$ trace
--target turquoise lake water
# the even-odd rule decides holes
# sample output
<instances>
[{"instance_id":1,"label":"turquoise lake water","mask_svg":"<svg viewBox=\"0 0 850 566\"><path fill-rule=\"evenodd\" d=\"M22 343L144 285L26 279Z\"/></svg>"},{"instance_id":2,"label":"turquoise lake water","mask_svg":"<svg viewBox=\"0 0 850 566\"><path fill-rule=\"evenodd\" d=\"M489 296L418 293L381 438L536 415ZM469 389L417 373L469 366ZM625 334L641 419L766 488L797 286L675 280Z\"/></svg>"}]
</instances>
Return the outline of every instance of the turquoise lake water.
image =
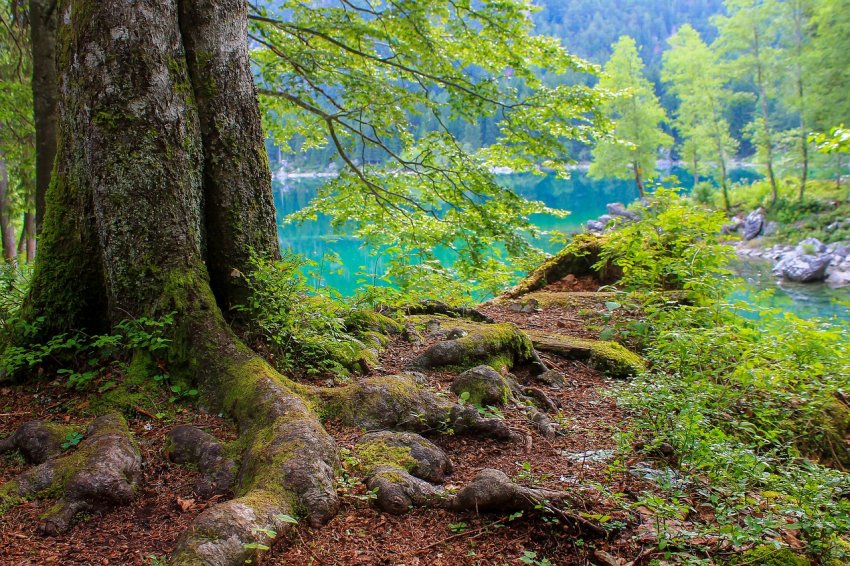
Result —
<instances>
[{"instance_id":1,"label":"turquoise lake water","mask_svg":"<svg viewBox=\"0 0 850 566\"><path fill-rule=\"evenodd\" d=\"M325 180L316 178L287 179L286 184L276 183L274 194L282 246L318 262L329 252L335 252L342 260L342 266L323 266L323 283L338 290L344 295L350 295L356 290L363 273L382 272L382 256L350 235L334 233L327 218L301 224L281 224L284 217L304 207ZM633 182L610 180L591 180L582 172L577 172L567 181L550 176L520 175L499 176L500 182L528 199L539 200L552 207L571 211L566 219L542 215L533 218L534 223L545 230L569 233L580 230L584 223L606 212L606 204L612 202L628 203L639 197ZM843 290L831 290L822 285L778 285L770 273L770 266L766 263L748 263L738 265L738 270L748 283L744 290L736 291L733 297L747 300L755 297L757 292L767 289L775 290L772 297L757 297L760 305L785 309L805 318L837 316L850 321L847 308L837 304L836 300L850 300L850 292ZM686 173L673 170L683 186L689 186L692 181ZM545 241L538 244L548 252L557 251L558 247ZM751 173L739 171L735 178L750 177Z\"/></svg>"}]
</instances>

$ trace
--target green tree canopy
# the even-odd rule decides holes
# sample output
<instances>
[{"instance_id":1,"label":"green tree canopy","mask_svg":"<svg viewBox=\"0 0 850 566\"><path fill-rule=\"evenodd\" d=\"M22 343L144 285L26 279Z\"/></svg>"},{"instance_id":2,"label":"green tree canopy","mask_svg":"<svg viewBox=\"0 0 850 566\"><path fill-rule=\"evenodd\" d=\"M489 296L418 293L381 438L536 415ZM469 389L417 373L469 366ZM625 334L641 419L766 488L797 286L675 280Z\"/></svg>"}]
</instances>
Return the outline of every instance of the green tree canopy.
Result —
<instances>
[{"instance_id":1,"label":"green tree canopy","mask_svg":"<svg viewBox=\"0 0 850 566\"><path fill-rule=\"evenodd\" d=\"M590 173L594 177L634 178L640 194L644 195L644 179L654 177L659 148L672 146L672 139L660 126L667 118L654 91L654 87L643 75L644 65L637 51L636 42L630 37L624 36L613 46L613 54L604 69L604 73L598 87L612 96L602 104L605 115L615 123L613 137L599 142L594 149Z\"/></svg>"},{"instance_id":2,"label":"green tree canopy","mask_svg":"<svg viewBox=\"0 0 850 566\"><path fill-rule=\"evenodd\" d=\"M682 139L682 152L697 184L700 174L704 171L719 179L723 192L725 208L729 209L727 169L729 162L737 150L737 143L729 132L729 125L724 114L725 106L733 95L725 86L724 66L717 56L701 38L698 31L686 24L669 40L670 48L664 55L662 77L678 100L679 105L675 115L675 126Z\"/></svg>"},{"instance_id":3,"label":"green tree canopy","mask_svg":"<svg viewBox=\"0 0 850 566\"><path fill-rule=\"evenodd\" d=\"M309 5L293 0L284 0L269 8L254 8L250 36L259 48L252 51L267 115L266 126L277 142L302 150L330 145L347 165L339 178L324 187L312 204L298 214L299 220L330 213L337 228L353 229L369 245L394 245L398 256L416 256L418 265L430 264L437 246L461 251L455 266L462 281L480 278L496 243L510 257L526 256L530 249L525 236L535 231L527 216L545 210L540 203L527 202L497 184L492 172L496 168L524 171L553 170L564 175L572 161L569 150L572 141L591 143L603 120L598 112L600 97L595 90L579 83L549 86L540 79L544 68L550 75L595 74L595 67L568 54L554 38L533 35L529 1L372 1L342 0ZM447 125L458 121L471 124L488 117L498 117L499 134L495 143L480 151L464 146ZM422 132L417 126L424 116L440 124L436 131Z\"/></svg>"}]
</instances>

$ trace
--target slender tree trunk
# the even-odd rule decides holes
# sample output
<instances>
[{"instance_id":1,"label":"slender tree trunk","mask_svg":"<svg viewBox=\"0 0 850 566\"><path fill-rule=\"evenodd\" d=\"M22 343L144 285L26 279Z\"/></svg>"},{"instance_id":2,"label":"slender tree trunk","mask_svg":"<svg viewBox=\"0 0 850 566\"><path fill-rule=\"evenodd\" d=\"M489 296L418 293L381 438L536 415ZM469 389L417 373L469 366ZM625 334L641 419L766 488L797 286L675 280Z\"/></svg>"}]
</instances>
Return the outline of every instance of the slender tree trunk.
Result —
<instances>
[{"instance_id":1,"label":"slender tree trunk","mask_svg":"<svg viewBox=\"0 0 850 566\"><path fill-rule=\"evenodd\" d=\"M33 91L36 147L35 231L40 234L42 228L45 210L45 197L50 181L56 155L57 125L57 106L58 90L55 47L58 0L29 0L33 65L32 87Z\"/></svg>"},{"instance_id":2,"label":"slender tree trunk","mask_svg":"<svg viewBox=\"0 0 850 566\"><path fill-rule=\"evenodd\" d=\"M806 108L804 80L804 72L802 63L804 42L805 42L804 22L805 12L799 2L794 4L793 10L795 33L796 61L796 86L798 102L800 137L802 166L799 193L799 202L804 199L809 170L809 154L807 124L805 118Z\"/></svg>"},{"instance_id":3,"label":"slender tree trunk","mask_svg":"<svg viewBox=\"0 0 850 566\"><path fill-rule=\"evenodd\" d=\"M5 158L0 153L0 236L2 236L2 248L4 260L15 265L17 258L17 250L15 232L11 217L11 200L8 185L8 178Z\"/></svg>"},{"instance_id":4,"label":"slender tree trunk","mask_svg":"<svg viewBox=\"0 0 850 566\"><path fill-rule=\"evenodd\" d=\"M723 195L724 203L724 208L726 212L730 212L731 208L728 191L728 174L727 170L726 159L723 151L721 149L721 158L720 162L721 174L721 186Z\"/></svg>"},{"instance_id":5,"label":"slender tree trunk","mask_svg":"<svg viewBox=\"0 0 850 566\"><path fill-rule=\"evenodd\" d=\"M699 171L698 166L699 162L697 157L695 153L693 160L694 179L693 183L693 187L696 188L696 187L699 183Z\"/></svg>"},{"instance_id":6,"label":"slender tree trunk","mask_svg":"<svg viewBox=\"0 0 850 566\"><path fill-rule=\"evenodd\" d=\"M640 170L640 166L636 162L632 164L636 185L641 199L645 198L645 189Z\"/></svg>"},{"instance_id":7,"label":"slender tree trunk","mask_svg":"<svg viewBox=\"0 0 850 566\"><path fill-rule=\"evenodd\" d=\"M763 123L763 134L764 138L763 145L765 153L765 163L772 192L771 207L776 203L778 196L778 192L777 183L773 166L773 150L772 129L770 125L770 121L769 102L767 96L767 86L765 81L763 65L761 59L760 36L757 30L754 30L754 54L756 61L756 80L759 91L759 97L760 107Z\"/></svg>"},{"instance_id":8,"label":"slender tree trunk","mask_svg":"<svg viewBox=\"0 0 850 566\"><path fill-rule=\"evenodd\" d=\"M800 146L801 150L802 166L799 191L799 201L803 201L807 184L809 171L809 152L807 126L804 115L803 102L804 89L802 77L797 80L798 94L801 102L800 119L799 125L800 129Z\"/></svg>"},{"instance_id":9,"label":"slender tree trunk","mask_svg":"<svg viewBox=\"0 0 850 566\"><path fill-rule=\"evenodd\" d=\"M24 215L24 227L22 235L22 240L25 241L25 255L27 263L31 263L34 261L36 253L36 244L37 240L36 233L36 227L35 214L29 209Z\"/></svg>"}]
</instances>

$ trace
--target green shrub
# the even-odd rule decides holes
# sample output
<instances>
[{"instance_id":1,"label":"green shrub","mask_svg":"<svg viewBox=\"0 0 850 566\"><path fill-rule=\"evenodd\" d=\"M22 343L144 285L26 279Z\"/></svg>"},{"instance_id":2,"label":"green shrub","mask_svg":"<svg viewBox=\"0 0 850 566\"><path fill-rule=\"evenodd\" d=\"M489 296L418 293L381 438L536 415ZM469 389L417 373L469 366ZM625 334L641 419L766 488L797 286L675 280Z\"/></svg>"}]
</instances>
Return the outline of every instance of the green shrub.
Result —
<instances>
[{"instance_id":1,"label":"green shrub","mask_svg":"<svg viewBox=\"0 0 850 566\"><path fill-rule=\"evenodd\" d=\"M286 252L280 260L270 260L257 257L252 258L252 270L244 275L251 293L246 303L236 308L247 314L249 339L261 343L270 361L281 371L288 372L304 370L307 374L330 373L345 376L373 357L369 352L370 345L365 344L359 328L347 328L346 319L358 306L349 304L336 297L319 293L309 285L303 269L310 264L302 256Z\"/></svg>"}]
</instances>

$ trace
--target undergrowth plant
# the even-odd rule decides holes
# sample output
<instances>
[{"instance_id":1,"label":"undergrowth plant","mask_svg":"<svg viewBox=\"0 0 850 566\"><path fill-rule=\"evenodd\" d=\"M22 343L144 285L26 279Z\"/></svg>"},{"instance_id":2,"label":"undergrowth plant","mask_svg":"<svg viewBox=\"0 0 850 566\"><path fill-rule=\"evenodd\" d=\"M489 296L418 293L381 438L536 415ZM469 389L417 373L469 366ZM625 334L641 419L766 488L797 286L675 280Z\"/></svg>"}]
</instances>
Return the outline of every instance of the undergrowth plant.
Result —
<instances>
[{"instance_id":1,"label":"undergrowth plant","mask_svg":"<svg viewBox=\"0 0 850 566\"><path fill-rule=\"evenodd\" d=\"M635 429L646 434L648 454L662 442L673 446L677 480L656 482L661 492L645 492L638 503L654 511L664 552L697 550L697 555L710 556L722 547L735 554L767 544L778 549L798 540L793 552L802 552L824 564L844 564L850 557L850 474L850 451L845 440L850 432L850 341L841 326L831 321L804 321L791 314L727 301L731 285L724 268L730 254L720 240L717 214L693 207L674 195L662 192L641 210L644 219L613 233L602 254L623 269L623 286L636 291L630 299L643 301L643 353L652 368L616 392L619 403L631 413ZM687 301L668 301L670 289L685 289ZM711 518L695 519L698 505L711 509Z\"/></svg>"},{"instance_id":2,"label":"undergrowth plant","mask_svg":"<svg viewBox=\"0 0 850 566\"><path fill-rule=\"evenodd\" d=\"M304 371L308 374L329 373L344 377L357 367L364 353L371 345L364 343L362 331L366 329L357 324L358 312L363 310L357 301L346 301L328 289L317 290L309 284L311 277L304 272L313 264L299 255L287 251L280 259L268 259L254 256L251 261L252 271L243 274L250 292L247 301L236 309L248 314L246 318L253 321L246 331L253 341L261 343L272 363L282 372Z\"/></svg>"}]
</instances>

